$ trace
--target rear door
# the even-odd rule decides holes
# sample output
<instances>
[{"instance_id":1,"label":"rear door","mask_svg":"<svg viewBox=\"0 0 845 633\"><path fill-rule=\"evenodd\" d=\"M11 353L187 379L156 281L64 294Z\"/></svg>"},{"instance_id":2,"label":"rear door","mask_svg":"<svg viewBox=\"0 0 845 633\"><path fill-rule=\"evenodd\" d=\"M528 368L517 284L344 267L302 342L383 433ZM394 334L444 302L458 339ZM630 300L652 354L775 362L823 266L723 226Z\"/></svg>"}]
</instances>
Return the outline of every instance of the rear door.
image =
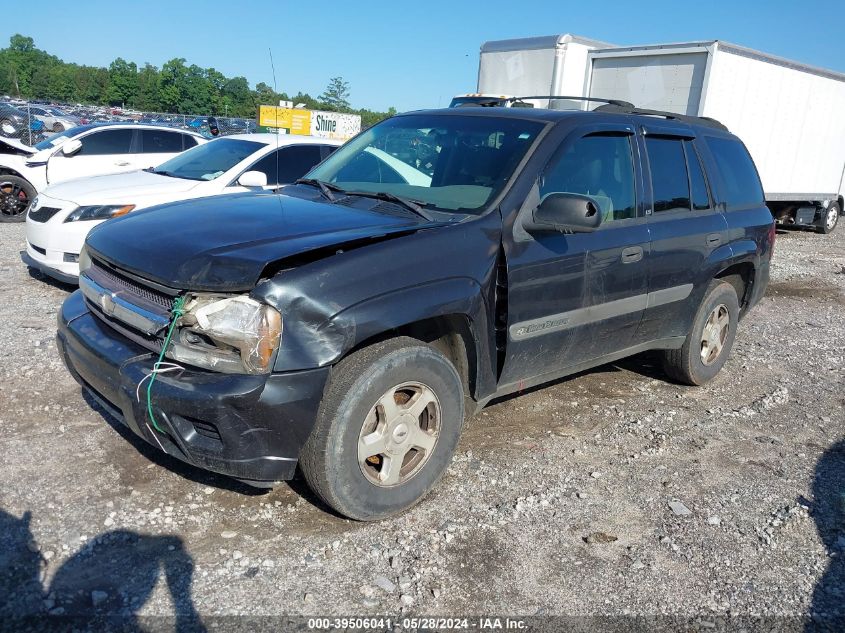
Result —
<instances>
[{"instance_id":1,"label":"rear door","mask_svg":"<svg viewBox=\"0 0 845 633\"><path fill-rule=\"evenodd\" d=\"M154 167L162 163L195 144L191 144L186 147L185 140L191 138L177 131L167 130L150 129L140 131L140 141L137 154L126 159L134 164L132 169Z\"/></svg>"},{"instance_id":2,"label":"rear door","mask_svg":"<svg viewBox=\"0 0 845 633\"><path fill-rule=\"evenodd\" d=\"M597 125L579 129L567 137L542 171L537 183L537 203L551 193L574 193L592 196L603 216L602 224L596 232L568 234L549 232L528 234L515 227L512 245L508 253L508 344L500 384L504 386L544 375L552 375L586 361L627 347L642 316L647 288L648 227L640 213L638 200L642 197L633 126L624 125Z\"/></svg>"},{"instance_id":3,"label":"rear door","mask_svg":"<svg viewBox=\"0 0 845 633\"><path fill-rule=\"evenodd\" d=\"M711 187L703 167L695 132L689 126L673 123L656 122L643 128L639 141L648 169L647 186L649 190L651 203L647 211L651 242L651 254L648 267L649 287L649 302L636 338L641 342L686 335L696 309L713 275L709 262L720 258L718 249L729 249L726 219L713 202Z\"/></svg>"},{"instance_id":4,"label":"rear door","mask_svg":"<svg viewBox=\"0 0 845 633\"><path fill-rule=\"evenodd\" d=\"M76 178L97 175L102 175L129 171L135 168L134 158L135 130L128 128L99 128L78 137L82 148L71 156L64 156L60 147L48 161L47 170L47 179L50 184Z\"/></svg>"}]
</instances>

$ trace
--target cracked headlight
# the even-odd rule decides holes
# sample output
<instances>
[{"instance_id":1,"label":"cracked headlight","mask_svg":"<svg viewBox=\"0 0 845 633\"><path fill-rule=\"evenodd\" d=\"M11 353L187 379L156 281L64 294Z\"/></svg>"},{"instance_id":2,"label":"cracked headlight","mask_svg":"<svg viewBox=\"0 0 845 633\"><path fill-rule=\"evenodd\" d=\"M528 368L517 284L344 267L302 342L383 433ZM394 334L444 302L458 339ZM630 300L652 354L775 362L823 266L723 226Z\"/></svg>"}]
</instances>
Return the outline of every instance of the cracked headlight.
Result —
<instances>
[{"instance_id":1,"label":"cracked headlight","mask_svg":"<svg viewBox=\"0 0 845 633\"><path fill-rule=\"evenodd\" d=\"M67 216L64 222L70 222L90 220L103 220L121 216L127 214L135 208L135 205L94 205L92 206L80 206Z\"/></svg>"},{"instance_id":2,"label":"cracked headlight","mask_svg":"<svg viewBox=\"0 0 845 633\"><path fill-rule=\"evenodd\" d=\"M174 336L167 355L174 360L225 373L265 374L271 371L274 356L280 344L282 329L282 317L278 311L247 296L226 297L206 295L188 295L183 315L180 319L178 332Z\"/></svg>"}]
</instances>

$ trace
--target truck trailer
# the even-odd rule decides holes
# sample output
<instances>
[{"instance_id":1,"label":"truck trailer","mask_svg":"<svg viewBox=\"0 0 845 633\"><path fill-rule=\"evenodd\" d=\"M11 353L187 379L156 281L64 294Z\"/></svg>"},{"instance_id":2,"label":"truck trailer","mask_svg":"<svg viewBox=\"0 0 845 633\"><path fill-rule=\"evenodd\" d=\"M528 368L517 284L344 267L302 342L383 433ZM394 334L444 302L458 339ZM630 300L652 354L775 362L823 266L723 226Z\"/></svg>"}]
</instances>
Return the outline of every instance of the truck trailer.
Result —
<instances>
[{"instance_id":1,"label":"truck trailer","mask_svg":"<svg viewBox=\"0 0 845 633\"><path fill-rule=\"evenodd\" d=\"M551 36L484 43L481 50L478 91L515 95L540 94L582 96L627 101L639 108L717 119L744 141L758 167L770 210L779 224L811 228L826 234L834 229L845 206L845 127L845 74L803 64L718 40L630 47L601 46L593 40L571 36ZM549 42L570 38L562 54L548 55ZM583 85L577 86L577 76L583 77Z\"/></svg>"}]
</instances>

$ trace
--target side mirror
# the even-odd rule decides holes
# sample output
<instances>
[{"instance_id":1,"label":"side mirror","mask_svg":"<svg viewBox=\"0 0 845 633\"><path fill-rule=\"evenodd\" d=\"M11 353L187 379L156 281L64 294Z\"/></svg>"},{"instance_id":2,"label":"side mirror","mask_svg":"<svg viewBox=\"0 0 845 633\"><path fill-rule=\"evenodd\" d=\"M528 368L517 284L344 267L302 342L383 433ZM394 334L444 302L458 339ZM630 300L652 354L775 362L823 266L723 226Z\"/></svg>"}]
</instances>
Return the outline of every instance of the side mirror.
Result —
<instances>
[{"instance_id":1,"label":"side mirror","mask_svg":"<svg viewBox=\"0 0 845 633\"><path fill-rule=\"evenodd\" d=\"M602 216L600 208L597 202L589 196L571 193L552 193L545 197L540 204L524 222L524 227L529 233L538 232L592 232L600 225Z\"/></svg>"},{"instance_id":2,"label":"side mirror","mask_svg":"<svg viewBox=\"0 0 845 633\"><path fill-rule=\"evenodd\" d=\"M245 187L263 187L267 185L267 177L265 173L257 171L248 171L243 173L238 180L238 185Z\"/></svg>"},{"instance_id":3,"label":"side mirror","mask_svg":"<svg viewBox=\"0 0 845 633\"><path fill-rule=\"evenodd\" d=\"M70 139L64 143L61 147L61 151L64 156L70 157L77 153L82 147L81 141L77 139Z\"/></svg>"}]
</instances>

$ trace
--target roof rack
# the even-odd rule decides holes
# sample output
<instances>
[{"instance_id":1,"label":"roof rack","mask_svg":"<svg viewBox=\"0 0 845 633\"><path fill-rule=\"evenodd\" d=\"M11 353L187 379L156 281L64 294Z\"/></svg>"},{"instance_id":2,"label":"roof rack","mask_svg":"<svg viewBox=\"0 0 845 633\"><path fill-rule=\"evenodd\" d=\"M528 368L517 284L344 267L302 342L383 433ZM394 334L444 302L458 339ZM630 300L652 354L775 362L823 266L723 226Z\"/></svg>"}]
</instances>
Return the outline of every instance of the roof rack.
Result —
<instances>
[{"instance_id":1,"label":"roof rack","mask_svg":"<svg viewBox=\"0 0 845 633\"><path fill-rule=\"evenodd\" d=\"M627 102L611 102L612 100L608 100L608 104L597 107L595 111L620 113L625 114L635 114L657 116L697 125L702 125L725 131L729 131L727 127L717 120L709 117L703 117L681 114L665 111L638 108L630 104L624 105Z\"/></svg>"},{"instance_id":2,"label":"roof rack","mask_svg":"<svg viewBox=\"0 0 845 633\"><path fill-rule=\"evenodd\" d=\"M512 97L500 100L498 102L511 102L515 103L529 100L546 99L550 101L555 100L569 100L589 102L597 102L624 108L635 108L635 106L627 101L612 99L608 99L593 97L572 96L550 95L535 95L533 96L528 96Z\"/></svg>"}]
</instances>

